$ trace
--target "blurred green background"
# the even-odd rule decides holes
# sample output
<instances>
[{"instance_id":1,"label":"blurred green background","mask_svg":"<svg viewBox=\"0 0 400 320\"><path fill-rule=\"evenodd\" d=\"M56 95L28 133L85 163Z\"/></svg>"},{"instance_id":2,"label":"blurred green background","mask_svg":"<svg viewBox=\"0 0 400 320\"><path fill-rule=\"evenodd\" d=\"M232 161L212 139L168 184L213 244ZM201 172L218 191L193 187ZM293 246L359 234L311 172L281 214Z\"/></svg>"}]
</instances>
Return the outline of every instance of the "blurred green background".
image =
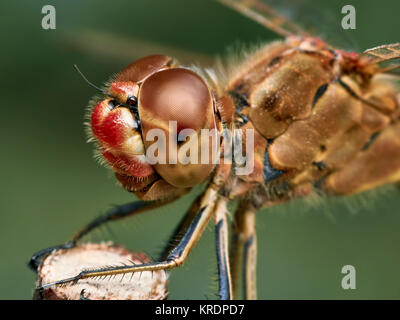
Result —
<instances>
[{"instance_id":1,"label":"blurred green background","mask_svg":"<svg viewBox=\"0 0 400 320\"><path fill-rule=\"evenodd\" d=\"M224 54L228 46L237 43L249 45L278 38L274 34L253 22L211 0L179 0L49 1L7 0L0 3L1 13L1 117L0 134L2 141L0 175L1 179L0 208L0 299L31 299L36 276L25 266L31 254L40 249L65 242L76 230L113 205L131 201L134 197L117 186L111 174L92 159L92 145L87 144L83 126L85 106L95 91L83 82L72 66L75 62L93 83L100 84L139 56L155 53L176 54L184 60L208 61L210 57ZM355 197L332 199L317 204L301 201L266 210L257 216L259 258L258 271L259 297L263 299L396 299L400 298L400 209L399 190L392 186ZM318 12L325 12L332 20L326 20L316 15L322 26L329 26L340 38L344 35L356 43L361 50L381 44L399 41L399 22L400 2L393 0L364 0L336 1L306 1ZM196 194L194 192L176 203L126 222L112 224L111 232L99 232L93 239L98 241L111 238L134 250L157 254ZM209 227L184 266L171 272L170 299L214 299L216 291L216 267L213 228ZM340 27L341 9L344 4L353 4L357 11L357 30L344 31ZM47 4L55 5L58 29L45 31L41 27L41 7ZM349 264L355 266L357 273L357 290L341 289L341 267Z\"/></svg>"}]
</instances>

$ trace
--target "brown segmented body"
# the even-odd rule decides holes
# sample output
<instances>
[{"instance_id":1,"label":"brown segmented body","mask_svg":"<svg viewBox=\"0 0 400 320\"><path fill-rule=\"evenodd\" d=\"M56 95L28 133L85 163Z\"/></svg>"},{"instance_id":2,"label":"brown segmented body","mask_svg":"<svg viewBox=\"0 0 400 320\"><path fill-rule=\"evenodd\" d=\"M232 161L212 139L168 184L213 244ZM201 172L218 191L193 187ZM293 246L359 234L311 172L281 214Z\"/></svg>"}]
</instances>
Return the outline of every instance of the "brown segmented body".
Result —
<instances>
[{"instance_id":1,"label":"brown segmented body","mask_svg":"<svg viewBox=\"0 0 400 320\"><path fill-rule=\"evenodd\" d=\"M344 72L340 65L340 54L326 47L320 42L308 39L304 50L305 43L292 46L290 40L285 43L275 43L256 52L254 62L250 64L251 58L237 68L226 89L236 102L236 111L242 116L247 116L251 121L242 128L254 127L261 138L256 139L255 169L252 175L238 177L234 184L236 186L246 184L242 187L247 193L250 189L257 191L252 193L259 203L268 203L289 199L296 194L305 195L316 189L326 193L341 194L350 194L376 187L383 184L400 180L400 154L398 113L399 109L395 89L377 76L366 79L355 74ZM284 187L284 192L268 192L268 189ZM234 190L231 196L236 196L239 190ZM268 177L268 170L276 173Z\"/></svg>"}]
</instances>

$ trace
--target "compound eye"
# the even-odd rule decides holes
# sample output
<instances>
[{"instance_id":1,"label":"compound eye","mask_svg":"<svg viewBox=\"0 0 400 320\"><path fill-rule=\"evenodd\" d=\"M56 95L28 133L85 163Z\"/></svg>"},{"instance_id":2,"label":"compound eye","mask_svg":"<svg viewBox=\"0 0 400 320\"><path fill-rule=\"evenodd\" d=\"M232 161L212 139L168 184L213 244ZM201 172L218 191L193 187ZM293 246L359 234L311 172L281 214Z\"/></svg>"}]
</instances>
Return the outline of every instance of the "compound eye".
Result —
<instances>
[{"instance_id":1,"label":"compound eye","mask_svg":"<svg viewBox=\"0 0 400 320\"><path fill-rule=\"evenodd\" d=\"M210 90L204 80L193 71L181 67L159 71L145 79L139 90L138 110L140 117L143 137L147 137L153 128L165 135L165 144L161 138L157 150L158 158L155 162L154 167L158 174L168 183L178 188L185 188L193 186L205 180L215 166L211 160L201 164L200 155L208 154L208 159L212 159L213 155L212 140L216 138L214 111L214 100ZM193 163L182 163L179 158L182 152L196 159ZM144 144L147 151L154 150L153 140L145 138ZM209 143L202 143L201 136L204 128L213 131L208 131ZM178 139L181 143L175 148L169 144ZM179 136L184 136L186 134L190 135L190 139L185 140L179 140ZM178 160L175 164L168 161L172 157Z\"/></svg>"},{"instance_id":2,"label":"compound eye","mask_svg":"<svg viewBox=\"0 0 400 320\"><path fill-rule=\"evenodd\" d=\"M127 99L126 104L130 106L136 106L137 104L137 98L134 96L129 96Z\"/></svg>"},{"instance_id":3,"label":"compound eye","mask_svg":"<svg viewBox=\"0 0 400 320\"><path fill-rule=\"evenodd\" d=\"M166 68L170 64L172 60L170 57L161 55L151 55L153 56L148 56L141 59L135 61L123 69L118 75L114 81L121 82L129 81L132 82L137 83L142 81L149 76L161 69Z\"/></svg>"},{"instance_id":4,"label":"compound eye","mask_svg":"<svg viewBox=\"0 0 400 320\"><path fill-rule=\"evenodd\" d=\"M140 89L139 100L139 111L142 118L142 113L148 115L149 119L158 120L163 123L158 125L158 127L164 127L168 125L168 121L176 121L178 132L183 129L189 128L195 130L209 127L211 119L213 115L213 100L209 89L203 79L191 70L180 68L173 68L160 71L152 75L145 80Z\"/></svg>"}]
</instances>

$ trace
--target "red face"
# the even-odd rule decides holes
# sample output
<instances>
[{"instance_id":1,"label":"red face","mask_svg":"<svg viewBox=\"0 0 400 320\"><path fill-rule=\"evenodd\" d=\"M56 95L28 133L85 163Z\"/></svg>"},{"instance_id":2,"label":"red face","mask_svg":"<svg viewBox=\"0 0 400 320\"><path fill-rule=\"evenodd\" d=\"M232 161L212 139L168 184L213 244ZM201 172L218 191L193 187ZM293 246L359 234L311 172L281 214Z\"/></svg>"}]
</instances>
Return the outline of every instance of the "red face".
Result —
<instances>
[{"instance_id":1,"label":"red face","mask_svg":"<svg viewBox=\"0 0 400 320\"><path fill-rule=\"evenodd\" d=\"M170 135L168 123L176 120L177 128L177 134L184 129L192 129L199 133L201 129L210 129L215 128L214 110L214 100L210 91L203 79L191 70L180 68L174 68L173 60L167 56L155 55L135 61L120 72L109 86L105 99L97 103L91 111L91 131L98 142L100 150L104 158L113 170L117 178L127 190L134 191L142 198L152 190L151 198L158 198L163 197L177 190L188 188L203 181L209 174L214 166L208 164L184 165L178 164L158 164L150 165L146 156L146 149L152 142L145 139L146 135L153 129L158 129ZM168 141L168 137L166 150L169 150Z\"/></svg>"}]
</instances>

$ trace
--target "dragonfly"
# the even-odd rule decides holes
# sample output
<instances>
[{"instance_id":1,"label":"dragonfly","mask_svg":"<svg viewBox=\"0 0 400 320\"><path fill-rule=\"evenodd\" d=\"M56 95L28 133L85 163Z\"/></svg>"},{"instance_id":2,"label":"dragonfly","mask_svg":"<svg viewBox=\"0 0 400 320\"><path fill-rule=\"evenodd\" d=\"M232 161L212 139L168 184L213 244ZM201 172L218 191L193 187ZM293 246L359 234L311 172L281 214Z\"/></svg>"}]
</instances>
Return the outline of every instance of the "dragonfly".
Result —
<instances>
[{"instance_id":1,"label":"dragonfly","mask_svg":"<svg viewBox=\"0 0 400 320\"><path fill-rule=\"evenodd\" d=\"M360 54L345 51L331 45L277 12L264 0L219 0L219 2L259 23L286 39L262 46L226 68L204 69L183 65L173 57L162 55L147 56L133 62L116 75L105 88L97 88L101 93L90 101L88 132L105 164L111 169L124 189L137 195L140 200L116 207L85 226L66 243L41 250L32 256L30 263L32 269L37 270L42 258L54 250L72 248L85 236L106 223L147 212L183 197L195 186L202 184L206 188L193 203L174 232L173 239L158 261L142 264L107 267L83 271L73 277L42 285L41 289L53 286L73 284L88 278L149 271L172 269L182 265L211 220L214 224L218 275L219 297L223 299L237 299L239 282L244 282L244 298L257 300L257 251L256 214L263 209L317 193L326 196L337 196L355 194L400 181L400 95L397 72L400 66L400 43L388 44L366 50ZM161 162L150 163L147 152L154 145L146 137L154 131L166 134L165 152L158 148L158 154L170 159L192 151L214 156L216 143L218 161L201 163ZM192 139L177 141L169 138L172 133L178 134L189 129L193 138L199 138L203 129L213 133L193 149ZM237 161L237 149L246 154L244 163L252 165L250 172L243 173L243 162ZM229 204L234 201L238 202L232 223L228 224ZM226 154L233 155L232 161L226 161ZM231 142L235 147L227 153ZM177 127L168 126L172 120Z\"/></svg>"}]
</instances>

